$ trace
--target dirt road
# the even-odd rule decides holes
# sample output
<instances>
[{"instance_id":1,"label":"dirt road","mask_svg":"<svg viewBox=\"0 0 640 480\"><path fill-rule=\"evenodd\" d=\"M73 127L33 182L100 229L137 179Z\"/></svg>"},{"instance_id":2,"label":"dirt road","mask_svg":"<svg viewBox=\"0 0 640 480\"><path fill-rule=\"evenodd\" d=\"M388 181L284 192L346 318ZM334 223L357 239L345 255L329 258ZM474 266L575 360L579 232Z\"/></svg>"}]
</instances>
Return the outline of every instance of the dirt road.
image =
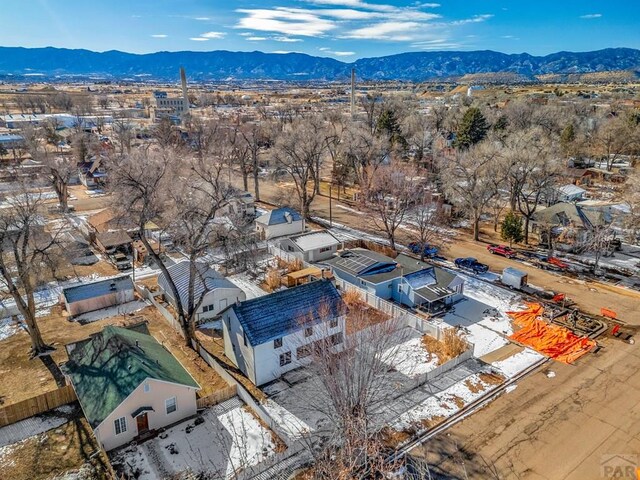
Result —
<instances>
[{"instance_id":1,"label":"dirt road","mask_svg":"<svg viewBox=\"0 0 640 480\"><path fill-rule=\"evenodd\" d=\"M443 474L439 478L462 479L514 479L587 480L600 478L601 462L605 461L608 455L621 454L636 455L640 453L640 352L637 345L629 345L617 339L608 338L602 341L604 349L596 354L586 355L575 367L551 361L541 370L519 382L516 389L503 395L483 409L412 452L415 456L426 457L434 467L432 473ZM549 378L544 371L554 371L555 377Z\"/></svg>"}]
</instances>

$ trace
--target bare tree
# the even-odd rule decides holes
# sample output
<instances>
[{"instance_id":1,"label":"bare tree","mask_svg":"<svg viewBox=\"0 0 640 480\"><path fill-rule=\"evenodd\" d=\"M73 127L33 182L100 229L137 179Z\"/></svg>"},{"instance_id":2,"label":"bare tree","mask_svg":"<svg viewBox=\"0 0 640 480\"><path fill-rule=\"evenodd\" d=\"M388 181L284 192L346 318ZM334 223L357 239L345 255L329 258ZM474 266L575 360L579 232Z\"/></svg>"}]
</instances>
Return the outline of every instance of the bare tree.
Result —
<instances>
[{"instance_id":1,"label":"bare tree","mask_svg":"<svg viewBox=\"0 0 640 480\"><path fill-rule=\"evenodd\" d=\"M591 267L592 273L597 274L602 257L612 256L613 252L613 248L611 242L615 237L615 231L609 226L602 225L604 226L596 226L592 227L583 241L579 242L576 246L578 252L585 253L590 253L593 255L594 261Z\"/></svg>"},{"instance_id":2,"label":"bare tree","mask_svg":"<svg viewBox=\"0 0 640 480\"><path fill-rule=\"evenodd\" d=\"M415 171L392 164L380 168L372 179L369 189L364 192L364 206L372 215L372 220L379 229L385 233L392 249L396 250L396 231L403 223L408 213L416 201L416 197L420 191L420 186L416 182Z\"/></svg>"},{"instance_id":3,"label":"bare tree","mask_svg":"<svg viewBox=\"0 0 640 480\"><path fill-rule=\"evenodd\" d=\"M260 201L259 180L259 161L260 153L269 146L271 141L269 124L266 120L259 123L252 122L248 124L243 125L239 132L247 147L250 157L250 161L254 185L254 196L256 201Z\"/></svg>"},{"instance_id":4,"label":"bare tree","mask_svg":"<svg viewBox=\"0 0 640 480\"><path fill-rule=\"evenodd\" d=\"M117 153L122 156L131 152L132 144L135 137L133 126L130 121L126 116L114 118L112 126L112 130L115 138L115 142L118 148Z\"/></svg>"},{"instance_id":5,"label":"bare tree","mask_svg":"<svg viewBox=\"0 0 640 480\"><path fill-rule=\"evenodd\" d=\"M316 171L326 150L326 143L322 125L320 119L313 117L294 120L290 128L281 133L275 146L273 156L279 166L286 170L294 183L300 205L301 213L305 219L309 217L311 203L315 197L317 178Z\"/></svg>"},{"instance_id":6,"label":"bare tree","mask_svg":"<svg viewBox=\"0 0 640 480\"><path fill-rule=\"evenodd\" d=\"M441 165L440 178L445 191L451 201L469 215L473 225L473 236L476 242L479 238L479 226L480 218L492 199L498 194L497 186L504 180L499 167L499 150L494 144L482 143L467 151L457 153L454 158L445 162Z\"/></svg>"},{"instance_id":7,"label":"bare tree","mask_svg":"<svg viewBox=\"0 0 640 480\"><path fill-rule=\"evenodd\" d=\"M626 118L620 116L604 120L596 129L593 133L590 138L593 149L603 157L608 171L612 170L614 164L622 155L630 153L634 146L638 144L638 126L632 126Z\"/></svg>"},{"instance_id":8,"label":"bare tree","mask_svg":"<svg viewBox=\"0 0 640 480\"><path fill-rule=\"evenodd\" d=\"M382 138L372 133L366 128L359 124L352 124L346 129L343 139L342 155L344 162L350 166L359 185L362 190L368 190L370 181L376 174L377 169L389 162L392 149L390 142L386 138Z\"/></svg>"},{"instance_id":9,"label":"bare tree","mask_svg":"<svg viewBox=\"0 0 640 480\"><path fill-rule=\"evenodd\" d=\"M35 187L21 184L19 192L7 200L9 207L0 210L0 271L3 287L13 300L24 321L31 340L31 356L45 355L53 349L43 339L37 322L35 292L39 282L43 280L45 273L55 269L57 259L56 244L56 235L45 232L43 218L40 212L43 203L41 192Z\"/></svg>"},{"instance_id":10,"label":"bare tree","mask_svg":"<svg viewBox=\"0 0 640 480\"><path fill-rule=\"evenodd\" d=\"M411 209L408 222L415 226L417 233L415 240L420 249L421 260L424 261L425 257L425 251L429 246L433 247L442 248L450 239L444 229L443 213L438 202L434 201L433 196L427 191L421 196L417 194L417 205Z\"/></svg>"}]
</instances>

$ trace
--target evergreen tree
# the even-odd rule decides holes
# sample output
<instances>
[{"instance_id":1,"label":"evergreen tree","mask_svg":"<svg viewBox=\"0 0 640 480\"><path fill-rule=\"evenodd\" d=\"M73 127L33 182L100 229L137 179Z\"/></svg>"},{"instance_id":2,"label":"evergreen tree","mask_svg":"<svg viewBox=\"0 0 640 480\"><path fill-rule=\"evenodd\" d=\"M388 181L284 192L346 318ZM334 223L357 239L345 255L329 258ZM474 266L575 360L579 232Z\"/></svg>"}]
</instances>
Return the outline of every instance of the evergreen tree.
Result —
<instances>
[{"instance_id":1,"label":"evergreen tree","mask_svg":"<svg viewBox=\"0 0 640 480\"><path fill-rule=\"evenodd\" d=\"M521 217L517 215L513 211L509 211L506 215L501 225L501 236L503 240L509 240L510 247L514 242L518 243L522 241L524 237L523 232L523 222Z\"/></svg>"},{"instance_id":2,"label":"evergreen tree","mask_svg":"<svg viewBox=\"0 0 640 480\"><path fill-rule=\"evenodd\" d=\"M458 148L466 149L478 143L486 137L489 126L485 118L479 108L475 107L470 107L465 113L460 124L456 135L455 146Z\"/></svg>"},{"instance_id":3,"label":"evergreen tree","mask_svg":"<svg viewBox=\"0 0 640 480\"><path fill-rule=\"evenodd\" d=\"M563 152L565 156L569 156L572 151L573 142L575 141L576 137L575 127L574 127L573 123L569 123L563 130L560 137L561 147Z\"/></svg>"},{"instance_id":4,"label":"evergreen tree","mask_svg":"<svg viewBox=\"0 0 640 480\"><path fill-rule=\"evenodd\" d=\"M377 127L378 132L385 135L393 145L398 144L405 148L407 142L402 133L400 125L395 113L392 109L384 109L378 118Z\"/></svg>"}]
</instances>

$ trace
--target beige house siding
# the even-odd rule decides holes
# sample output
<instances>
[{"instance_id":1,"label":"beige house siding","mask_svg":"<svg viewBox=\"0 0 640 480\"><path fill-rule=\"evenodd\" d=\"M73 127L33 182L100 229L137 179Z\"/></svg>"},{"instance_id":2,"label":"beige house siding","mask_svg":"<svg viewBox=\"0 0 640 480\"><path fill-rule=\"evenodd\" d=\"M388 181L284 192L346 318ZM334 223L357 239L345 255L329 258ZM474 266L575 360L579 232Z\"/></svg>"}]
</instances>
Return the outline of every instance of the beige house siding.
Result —
<instances>
[{"instance_id":1,"label":"beige house siding","mask_svg":"<svg viewBox=\"0 0 640 480\"><path fill-rule=\"evenodd\" d=\"M136 419L132 417L132 413L142 406L150 406L154 410L147 412L150 430L161 428L196 414L196 388L170 383L153 379L147 379L126 398L94 431L96 437L106 451L116 448L130 442L138 435ZM114 421L123 416L126 420L126 431L116 435ZM176 397L177 410L169 414L166 413L165 400ZM146 383L149 387L149 392L143 391Z\"/></svg>"}]
</instances>

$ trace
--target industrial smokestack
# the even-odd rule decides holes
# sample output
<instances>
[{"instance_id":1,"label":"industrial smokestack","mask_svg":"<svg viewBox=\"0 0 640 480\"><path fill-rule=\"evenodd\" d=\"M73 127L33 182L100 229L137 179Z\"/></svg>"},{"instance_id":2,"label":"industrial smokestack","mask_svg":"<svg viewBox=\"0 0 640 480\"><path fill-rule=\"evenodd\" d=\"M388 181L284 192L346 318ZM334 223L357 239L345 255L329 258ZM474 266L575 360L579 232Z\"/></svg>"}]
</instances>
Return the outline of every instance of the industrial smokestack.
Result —
<instances>
[{"instance_id":1,"label":"industrial smokestack","mask_svg":"<svg viewBox=\"0 0 640 480\"><path fill-rule=\"evenodd\" d=\"M180 67L180 72L181 82L183 101L183 115L187 114L189 110L189 103L187 91L187 84L186 75L184 67Z\"/></svg>"},{"instance_id":2,"label":"industrial smokestack","mask_svg":"<svg viewBox=\"0 0 640 480\"><path fill-rule=\"evenodd\" d=\"M355 68L352 68L351 73L351 82L350 103L350 110L351 116L355 116Z\"/></svg>"}]
</instances>

